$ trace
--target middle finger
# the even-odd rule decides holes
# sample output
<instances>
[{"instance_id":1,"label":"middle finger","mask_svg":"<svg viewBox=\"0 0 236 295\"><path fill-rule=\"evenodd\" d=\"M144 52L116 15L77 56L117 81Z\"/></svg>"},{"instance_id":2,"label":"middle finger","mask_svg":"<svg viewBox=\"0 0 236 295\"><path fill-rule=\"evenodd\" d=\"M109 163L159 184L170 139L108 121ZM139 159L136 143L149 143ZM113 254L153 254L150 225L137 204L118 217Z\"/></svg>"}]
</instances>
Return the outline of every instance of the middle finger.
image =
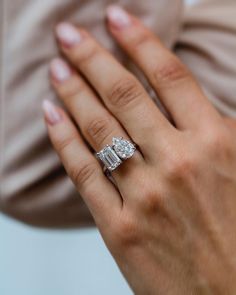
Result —
<instances>
[{"instance_id":1,"label":"middle finger","mask_svg":"<svg viewBox=\"0 0 236 295\"><path fill-rule=\"evenodd\" d=\"M81 131L85 138L94 150L97 152L104 148L106 144L112 144L112 137L122 137L126 139L129 139L128 135L119 123L108 111L99 100L96 95L83 79L73 71L67 63L61 59L56 58L52 61L50 69L52 76L52 83L55 89L80 128ZM132 181L133 177L141 163L144 163L143 158L140 152L136 151L132 158L122 163L120 167L113 171L113 175L122 194L123 188L126 187L126 194L127 192L127 181ZM125 176L128 172L129 179Z\"/></svg>"}]
</instances>

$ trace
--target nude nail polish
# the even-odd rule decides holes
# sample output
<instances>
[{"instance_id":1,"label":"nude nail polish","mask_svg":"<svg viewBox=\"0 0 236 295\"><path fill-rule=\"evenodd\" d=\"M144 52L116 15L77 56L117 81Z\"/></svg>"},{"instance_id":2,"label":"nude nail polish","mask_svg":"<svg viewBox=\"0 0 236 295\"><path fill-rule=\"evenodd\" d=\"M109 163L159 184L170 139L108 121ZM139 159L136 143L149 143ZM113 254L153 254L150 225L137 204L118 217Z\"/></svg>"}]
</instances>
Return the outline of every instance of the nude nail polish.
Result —
<instances>
[{"instance_id":1,"label":"nude nail polish","mask_svg":"<svg viewBox=\"0 0 236 295\"><path fill-rule=\"evenodd\" d=\"M54 125L62 121L62 117L55 105L50 101L48 100L44 100L42 106L45 116L46 120L50 125Z\"/></svg>"},{"instance_id":2,"label":"nude nail polish","mask_svg":"<svg viewBox=\"0 0 236 295\"><path fill-rule=\"evenodd\" d=\"M110 5L107 9L107 15L108 19L111 24L112 25L118 28L123 28L128 27L131 23L131 19L128 13L123 9L119 6L115 5Z\"/></svg>"},{"instance_id":3,"label":"nude nail polish","mask_svg":"<svg viewBox=\"0 0 236 295\"><path fill-rule=\"evenodd\" d=\"M60 23L56 28L56 34L60 42L67 46L73 46L77 44L81 41L81 35L76 27L75 27L69 23Z\"/></svg>"},{"instance_id":4,"label":"nude nail polish","mask_svg":"<svg viewBox=\"0 0 236 295\"><path fill-rule=\"evenodd\" d=\"M63 82L69 79L71 75L71 70L69 66L63 59L59 58L56 58L51 62L50 67L50 71L52 76L55 80L59 82Z\"/></svg>"}]
</instances>

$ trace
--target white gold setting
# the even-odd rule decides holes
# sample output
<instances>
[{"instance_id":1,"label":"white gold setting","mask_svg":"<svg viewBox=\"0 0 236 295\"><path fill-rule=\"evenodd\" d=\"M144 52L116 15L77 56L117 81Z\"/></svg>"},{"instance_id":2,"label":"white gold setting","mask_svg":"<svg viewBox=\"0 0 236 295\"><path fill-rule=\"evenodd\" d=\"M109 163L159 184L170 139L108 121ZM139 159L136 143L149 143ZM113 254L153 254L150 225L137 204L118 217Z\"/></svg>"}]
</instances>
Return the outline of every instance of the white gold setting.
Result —
<instances>
[{"instance_id":1,"label":"white gold setting","mask_svg":"<svg viewBox=\"0 0 236 295\"><path fill-rule=\"evenodd\" d=\"M126 140L121 137L113 137L112 141L112 145L107 145L99 152L96 155L103 163L105 166L109 171L113 171L119 166L122 164L123 160L127 160L133 156L136 150L136 145L127 140Z\"/></svg>"},{"instance_id":2,"label":"white gold setting","mask_svg":"<svg viewBox=\"0 0 236 295\"><path fill-rule=\"evenodd\" d=\"M122 161L115 152L110 145L106 145L106 147L98 153L97 152L97 156L103 163L108 170L111 171L115 170L122 162Z\"/></svg>"}]
</instances>

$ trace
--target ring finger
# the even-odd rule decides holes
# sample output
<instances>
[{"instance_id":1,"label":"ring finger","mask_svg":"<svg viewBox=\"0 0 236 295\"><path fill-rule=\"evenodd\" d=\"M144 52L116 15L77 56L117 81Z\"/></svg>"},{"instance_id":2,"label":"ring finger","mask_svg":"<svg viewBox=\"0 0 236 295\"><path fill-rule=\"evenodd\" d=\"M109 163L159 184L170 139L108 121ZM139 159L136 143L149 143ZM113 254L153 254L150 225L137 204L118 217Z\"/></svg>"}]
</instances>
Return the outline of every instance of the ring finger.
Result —
<instances>
[{"instance_id":1,"label":"ring finger","mask_svg":"<svg viewBox=\"0 0 236 295\"><path fill-rule=\"evenodd\" d=\"M159 151L161 146L165 146L169 138L172 134L176 134L176 130L163 115L150 98L141 83L106 50L101 46L96 41L92 36L85 31L76 27L66 23L58 24L56 31L60 46L63 52L72 63L86 78L99 95L101 99L106 107L122 125L135 142L140 146L146 162L153 163L157 156L157 148ZM154 135L158 135L158 143L152 140Z\"/></svg>"},{"instance_id":2,"label":"ring finger","mask_svg":"<svg viewBox=\"0 0 236 295\"><path fill-rule=\"evenodd\" d=\"M63 60L58 58L52 61L50 69L51 69L52 83L55 89L78 125L84 137L96 152L100 151L107 144L111 144L113 137L124 137L126 140L130 138L124 129L120 124L103 105L91 88L87 84L76 72L72 70L68 64ZM137 166L144 162L142 155L137 150L133 157L125 162L112 173L122 194L123 186L127 194L127 187L127 181L132 181L132 175L135 173ZM125 177L128 172L129 178Z\"/></svg>"}]
</instances>

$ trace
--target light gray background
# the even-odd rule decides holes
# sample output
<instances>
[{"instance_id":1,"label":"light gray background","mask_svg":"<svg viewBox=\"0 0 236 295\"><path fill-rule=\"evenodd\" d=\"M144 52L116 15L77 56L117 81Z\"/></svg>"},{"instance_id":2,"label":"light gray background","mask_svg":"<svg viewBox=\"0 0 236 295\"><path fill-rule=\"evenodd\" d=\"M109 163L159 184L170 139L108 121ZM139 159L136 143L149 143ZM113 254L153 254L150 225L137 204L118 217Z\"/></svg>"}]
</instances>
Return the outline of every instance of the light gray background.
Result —
<instances>
[{"instance_id":1,"label":"light gray background","mask_svg":"<svg viewBox=\"0 0 236 295\"><path fill-rule=\"evenodd\" d=\"M92 295L96 294L107 295L127 295L132 294L109 253L105 247L101 238L97 230L59 231L49 231L32 229L8 219L0 214L0 295Z\"/></svg>"},{"instance_id":2,"label":"light gray background","mask_svg":"<svg viewBox=\"0 0 236 295\"><path fill-rule=\"evenodd\" d=\"M11 220L0 214L0 295L92 295L96 294L103 295L129 295L133 293L130 290L105 246L97 230L59 231L50 231L33 229ZM189 2L196 2L196 0L189 0Z\"/></svg>"}]
</instances>

